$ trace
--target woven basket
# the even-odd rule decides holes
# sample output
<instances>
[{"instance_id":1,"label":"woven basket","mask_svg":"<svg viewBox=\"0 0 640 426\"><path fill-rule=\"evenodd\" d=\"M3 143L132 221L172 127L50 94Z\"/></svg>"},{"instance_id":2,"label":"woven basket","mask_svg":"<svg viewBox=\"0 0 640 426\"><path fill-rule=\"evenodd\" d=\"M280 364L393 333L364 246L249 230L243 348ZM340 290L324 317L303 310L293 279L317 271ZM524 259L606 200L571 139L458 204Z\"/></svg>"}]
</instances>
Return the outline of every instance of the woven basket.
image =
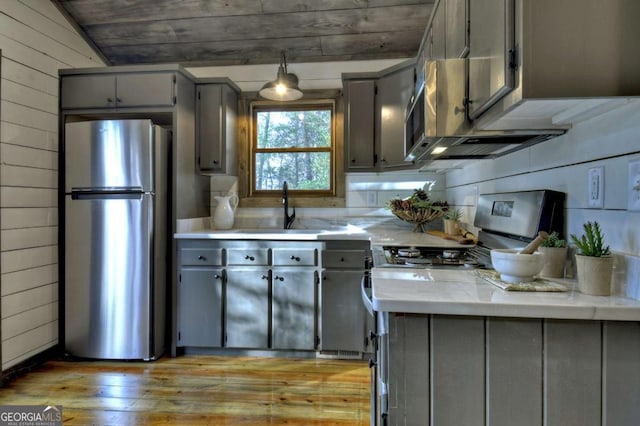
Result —
<instances>
[{"instance_id":1,"label":"woven basket","mask_svg":"<svg viewBox=\"0 0 640 426\"><path fill-rule=\"evenodd\" d=\"M391 209L392 213L401 220L415 224L413 231L416 232L425 232L424 225L425 224L434 220L442 217L444 213L442 210L426 209L409 209L407 210Z\"/></svg>"}]
</instances>

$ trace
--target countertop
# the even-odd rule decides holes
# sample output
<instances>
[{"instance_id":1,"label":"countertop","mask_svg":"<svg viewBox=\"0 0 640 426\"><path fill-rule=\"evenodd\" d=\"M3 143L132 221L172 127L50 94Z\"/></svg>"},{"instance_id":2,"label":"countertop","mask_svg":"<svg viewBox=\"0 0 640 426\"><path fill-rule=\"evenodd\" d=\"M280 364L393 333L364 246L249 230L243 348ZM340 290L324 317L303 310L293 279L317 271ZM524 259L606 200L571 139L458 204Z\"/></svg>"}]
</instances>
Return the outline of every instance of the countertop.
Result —
<instances>
[{"instance_id":1,"label":"countertop","mask_svg":"<svg viewBox=\"0 0 640 426\"><path fill-rule=\"evenodd\" d=\"M640 321L640 301L618 296L589 296L574 290L575 282L568 280L561 280L571 289L566 292L523 292L505 291L489 283L480 277L472 270L441 270L382 268L372 268L372 300L374 309L380 311L425 314L469 315L488 316L595 320Z\"/></svg>"},{"instance_id":2,"label":"countertop","mask_svg":"<svg viewBox=\"0 0 640 426\"><path fill-rule=\"evenodd\" d=\"M298 241L321 240L370 240L370 235L360 228L354 227L341 227L334 229L324 229L320 230L312 229L273 229L267 228L245 229L215 230L207 229L173 234L175 239L188 239L247 240L291 240Z\"/></svg>"},{"instance_id":3,"label":"countertop","mask_svg":"<svg viewBox=\"0 0 640 426\"><path fill-rule=\"evenodd\" d=\"M444 247L469 247L469 245L462 245L457 242L422 233L413 232L405 227L380 225L374 226L360 226L349 225L327 227L323 229L279 229L267 228L218 230L206 229L173 234L176 239L235 239L258 240L298 240L302 241L315 240L368 240L374 245L419 246Z\"/></svg>"}]
</instances>

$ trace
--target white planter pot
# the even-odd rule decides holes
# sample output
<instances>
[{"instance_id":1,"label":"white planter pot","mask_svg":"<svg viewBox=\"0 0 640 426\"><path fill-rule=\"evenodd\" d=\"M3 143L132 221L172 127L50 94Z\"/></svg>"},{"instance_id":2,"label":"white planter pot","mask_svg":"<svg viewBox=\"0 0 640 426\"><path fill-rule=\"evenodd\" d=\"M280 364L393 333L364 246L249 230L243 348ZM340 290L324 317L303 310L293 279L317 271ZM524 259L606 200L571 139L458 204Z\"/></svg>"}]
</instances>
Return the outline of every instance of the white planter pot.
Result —
<instances>
[{"instance_id":1,"label":"white planter pot","mask_svg":"<svg viewBox=\"0 0 640 426\"><path fill-rule=\"evenodd\" d=\"M596 257L576 255L576 264L578 279L578 290L582 293L592 295L600 295L605 296L611 294L611 285L613 265L613 256Z\"/></svg>"},{"instance_id":2,"label":"white planter pot","mask_svg":"<svg viewBox=\"0 0 640 426\"><path fill-rule=\"evenodd\" d=\"M544 265L539 275L543 277L554 278L564 278L565 272L564 274L568 248L564 247L539 247L537 250L544 254Z\"/></svg>"},{"instance_id":3,"label":"white planter pot","mask_svg":"<svg viewBox=\"0 0 640 426\"><path fill-rule=\"evenodd\" d=\"M459 225L458 221L456 221L448 219L443 219L444 227L444 231L446 234L453 235L458 235L459 229Z\"/></svg>"}]
</instances>

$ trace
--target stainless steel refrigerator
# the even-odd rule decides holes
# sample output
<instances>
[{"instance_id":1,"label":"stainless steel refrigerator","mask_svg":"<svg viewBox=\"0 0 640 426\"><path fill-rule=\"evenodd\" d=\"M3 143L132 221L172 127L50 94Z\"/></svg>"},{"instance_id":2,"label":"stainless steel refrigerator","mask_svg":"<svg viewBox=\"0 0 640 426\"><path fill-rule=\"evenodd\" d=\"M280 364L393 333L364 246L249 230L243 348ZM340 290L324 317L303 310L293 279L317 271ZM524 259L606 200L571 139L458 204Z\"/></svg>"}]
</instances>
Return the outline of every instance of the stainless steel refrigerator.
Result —
<instances>
[{"instance_id":1,"label":"stainless steel refrigerator","mask_svg":"<svg viewBox=\"0 0 640 426\"><path fill-rule=\"evenodd\" d=\"M75 357L102 359L137 359L150 360L158 358L164 352L165 332L167 259L167 218L169 133L148 120L99 120L65 124L64 163L65 198L64 207L64 289L65 323L64 336L66 353Z\"/></svg>"}]
</instances>

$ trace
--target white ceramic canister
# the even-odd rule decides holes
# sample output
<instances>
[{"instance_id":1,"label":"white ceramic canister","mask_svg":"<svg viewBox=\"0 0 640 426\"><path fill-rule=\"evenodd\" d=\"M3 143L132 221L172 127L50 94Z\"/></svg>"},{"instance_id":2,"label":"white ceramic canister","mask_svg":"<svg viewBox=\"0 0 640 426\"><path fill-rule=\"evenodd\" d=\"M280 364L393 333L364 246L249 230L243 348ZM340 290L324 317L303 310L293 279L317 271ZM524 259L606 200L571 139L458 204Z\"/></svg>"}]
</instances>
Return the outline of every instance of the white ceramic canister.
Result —
<instances>
[{"instance_id":1,"label":"white ceramic canister","mask_svg":"<svg viewBox=\"0 0 640 426\"><path fill-rule=\"evenodd\" d=\"M239 202L237 195L233 194L226 196L214 196L217 202L217 204L213 218L213 223L214 229L219 229L223 230L230 229L233 227L235 211Z\"/></svg>"}]
</instances>

